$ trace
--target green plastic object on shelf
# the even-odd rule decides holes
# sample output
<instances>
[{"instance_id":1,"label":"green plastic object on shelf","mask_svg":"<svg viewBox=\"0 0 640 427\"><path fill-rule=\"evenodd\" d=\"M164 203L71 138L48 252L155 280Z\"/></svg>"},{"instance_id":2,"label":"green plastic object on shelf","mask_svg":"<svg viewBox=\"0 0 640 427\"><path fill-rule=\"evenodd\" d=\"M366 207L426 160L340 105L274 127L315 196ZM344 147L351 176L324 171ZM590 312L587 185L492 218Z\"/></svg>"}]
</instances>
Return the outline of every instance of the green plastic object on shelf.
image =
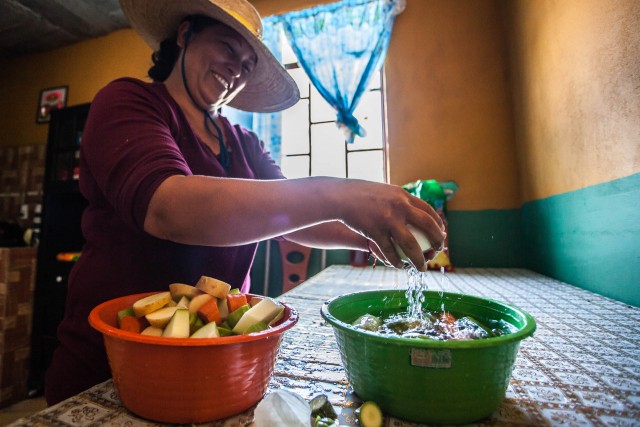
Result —
<instances>
[{"instance_id":1,"label":"green plastic object on shelf","mask_svg":"<svg viewBox=\"0 0 640 427\"><path fill-rule=\"evenodd\" d=\"M419 180L403 185L402 188L417 197L428 202L435 210L444 213L446 210L446 201L450 200L457 191L459 187L454 181L449 181L439 182L433 179L427 180Z\"/></svg>"}]
</instances>

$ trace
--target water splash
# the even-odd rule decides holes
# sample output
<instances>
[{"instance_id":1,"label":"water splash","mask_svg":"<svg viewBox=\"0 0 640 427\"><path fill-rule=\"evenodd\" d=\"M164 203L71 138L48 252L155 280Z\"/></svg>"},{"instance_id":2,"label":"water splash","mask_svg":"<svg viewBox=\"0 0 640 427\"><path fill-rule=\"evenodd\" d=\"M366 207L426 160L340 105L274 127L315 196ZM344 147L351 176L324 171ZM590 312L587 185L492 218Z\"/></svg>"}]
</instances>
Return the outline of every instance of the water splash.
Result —
<instances>
[{"instance_id":1,"label":"water splash","mask_svg":"<svg viewBox=\"0 0 640 427\"><path fill-rule=\"evenodd\" d=\"M407 313L410 318L423 319L423 303L425 299L425 293L428 289L427 280L427 273L418 271L415 267L409 264L406 264L404 269L407 275L407 283L408 287L406 293L406 297L408 302Z\"/></svg>"}]
</instances>

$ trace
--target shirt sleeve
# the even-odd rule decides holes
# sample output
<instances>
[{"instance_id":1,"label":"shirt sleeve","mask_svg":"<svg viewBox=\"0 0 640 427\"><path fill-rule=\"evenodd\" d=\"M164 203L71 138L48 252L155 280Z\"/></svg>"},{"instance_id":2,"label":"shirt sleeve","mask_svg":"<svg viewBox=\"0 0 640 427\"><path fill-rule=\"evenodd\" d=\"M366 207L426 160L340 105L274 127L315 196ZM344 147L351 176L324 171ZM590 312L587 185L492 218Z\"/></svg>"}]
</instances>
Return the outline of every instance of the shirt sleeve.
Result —
<instances>
[{"instance_id":1,"label":"shirt sleeve","mask_svg":"<svg viewBox=\"0 0 640 427\"><path fill-rule=\"evenodd\" d=\"M257 179L267 180L282 179L286 179L279 167L266 149L264 144L255 133L246 129L239 125L234 125L234 129L239 137L253 171Z\"/></svg>"},{"instance_id":2,"label":"shirt sleeve","mask_svg":"<svg viewBox=\"0 0 640 427\"><path fill-rule=\"evenodd\" d=\"M191 176L191 172L173 136L179 134L175 114L168 103L154 91L153 86L133 79L122 79L111 83L98 93L92 103L83 135L82 152L87 171L106 200L127 225L143 230L145 218L150 199L157 188L167 177L178 174Z\"/></svg>"}]
</instances>

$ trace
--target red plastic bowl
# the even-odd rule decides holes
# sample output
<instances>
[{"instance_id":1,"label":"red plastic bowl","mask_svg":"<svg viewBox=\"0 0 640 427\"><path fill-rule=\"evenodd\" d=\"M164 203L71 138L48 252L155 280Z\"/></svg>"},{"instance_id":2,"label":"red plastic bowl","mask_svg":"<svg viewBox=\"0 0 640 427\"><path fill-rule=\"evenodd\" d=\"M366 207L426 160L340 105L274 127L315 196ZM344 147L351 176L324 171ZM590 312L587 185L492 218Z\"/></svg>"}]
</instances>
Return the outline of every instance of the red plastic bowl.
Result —
<instances>
[{"instance_id":1,"label":"red plastic bowl","mask_svg":"<svg viewBox=\"0 0 640 427\"><path fill-rule=\"evenodd\" d=\"M205 422L229 417L245 411L260 401L264 395L271 377L284 332L294 326L298 319L298 312L285 304L284 318L275 326L265 331L246 335L200 339L156 337L142 335L117 329L117 312L132 306L135 301L154 292L127 296L105 302L93 309L89 317L90 325L103 334L105 344L115 386L124 407L141 417L165 423L185 424Z\"/></svg>"}]
</instances>

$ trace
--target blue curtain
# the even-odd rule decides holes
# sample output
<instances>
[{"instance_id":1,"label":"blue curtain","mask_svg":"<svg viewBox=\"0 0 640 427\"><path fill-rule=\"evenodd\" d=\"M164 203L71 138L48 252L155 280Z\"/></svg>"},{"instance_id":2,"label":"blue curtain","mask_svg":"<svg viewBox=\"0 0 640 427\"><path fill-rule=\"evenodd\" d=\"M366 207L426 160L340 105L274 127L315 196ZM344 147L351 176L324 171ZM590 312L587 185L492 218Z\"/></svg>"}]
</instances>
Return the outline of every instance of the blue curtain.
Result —
<instances>
[{"instance_id":1,"label":"blue curtain","mask_svg":"<svg viewBox=\"0 0 640 427\"><path fill-rule=\"evenodd\" d=\"M345 133L345 138L348 143L352 143L356 135L364 136L365 132L353 114L363 93L368 86L371 76L380 69L385 57L395 16L404 9L405 0L344 0L339 2L315 7L282 15L280 17L286 35L299 62L320 94L337 112L337 124Z\"/></svg>"}]
</instances>

